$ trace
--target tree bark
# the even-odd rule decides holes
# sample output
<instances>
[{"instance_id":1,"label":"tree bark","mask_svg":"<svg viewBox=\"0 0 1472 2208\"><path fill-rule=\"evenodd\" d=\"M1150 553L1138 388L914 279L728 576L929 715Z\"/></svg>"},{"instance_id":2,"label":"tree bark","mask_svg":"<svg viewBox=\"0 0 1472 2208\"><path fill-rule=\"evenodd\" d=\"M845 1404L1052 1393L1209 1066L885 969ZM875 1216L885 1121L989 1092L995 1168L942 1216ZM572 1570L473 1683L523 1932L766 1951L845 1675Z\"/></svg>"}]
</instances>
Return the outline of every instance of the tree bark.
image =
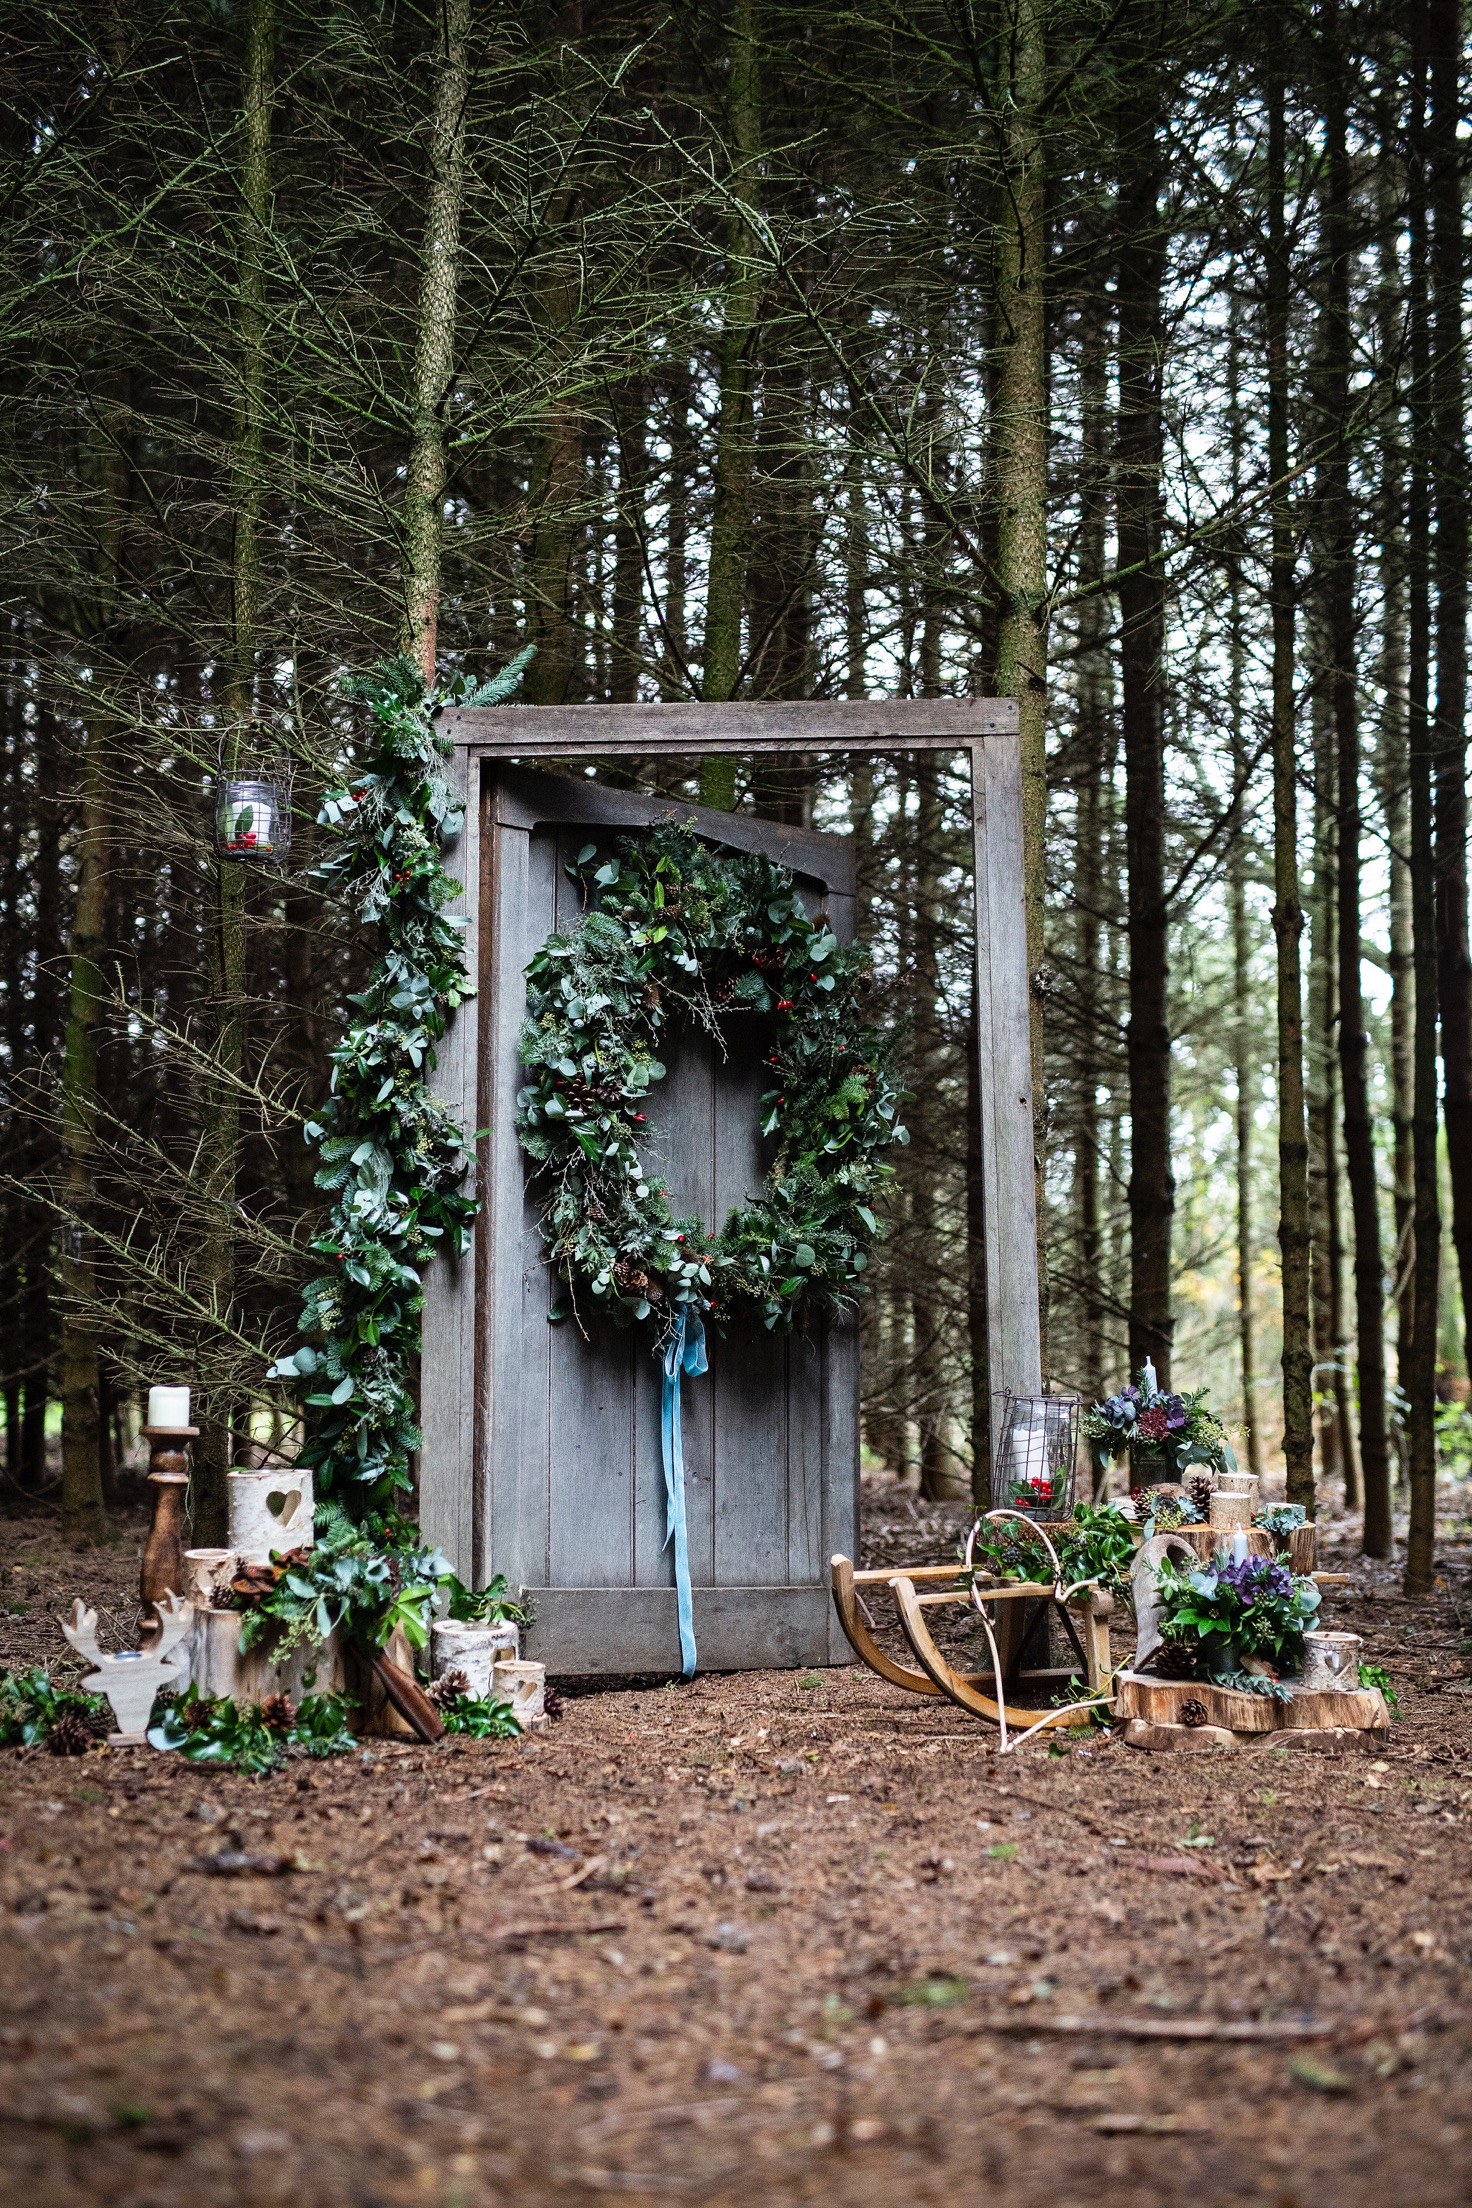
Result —
<instances>
[{"instance_id":1,"label":"tree bark","mask_svg":"<svg viewBox=\"0 0 1472 2208\"><path fill-rule=\"evenodd\" d=\"M1452 1201L1451 1229L1462 1289L1464 1340L1472 1340L1472 958L1468 938L1466 663L1469 505L1465 429L1464 351L1462 321L1464 152L1458 141L1461 16L1460 0L1430 0L1426 9L1430 102L1426 147L1430 208L1432 497L1434 510L1436 811L1435 820L1438 961L1445 1143Z\"/></svg>"},{"instance_id":2,"label":"tree bark","mask_svg":"<svg viewBox=\"0 0 1472 2208\"><path fill-rule=\"evenodd\" d=\"M611 617L612 650L610 696L613 703L631 703L636 699L642 662L640 639L643 597L648 456L646 420L647 388L640 378L624 391L616 416L618 455L618 490L614 532L614 571Z\"/></svg>"},{"instance_id":3,"label":"tree bark","mask_svg":"<svg viewBox=\"0 0 1472 2208\"><path fill-rule=\"evenodd\" d=\"M1046 1177L1047 1130L1042 977L1045 962L1047 498L1048 385L1045 310L1046 251L1044 146L1041 123L1046 90L1045 8L1042 0L1005 0L1001 21L1001 169L994 251L995 280L991 420L995 475L997 628L995 692L1018 700L1021 750L1025 920L1028 972L1034 978L1029 1007L1043 1372L1050 1370L1047 1342Z\"/></svg>"},{"instance_id":4,"label":"tree bark","mask_svg":"<svg viewBox=\"0 0 1472 2208\"><path fill-rule=\"evenodd\" d=\"M1380 429L1378 535L1381 617L1378 686L1381 702L1375 761L1376 784L1384 820L1389 870L1390 1065L1394 1143L1394 1296L1397 1320L1396 1379L1402 1405L1411 1372L1414 1246L1414 969L1408 768L1406 745L1406 591L1404 522L1405 470L1399 414L1386 409ZM1377 101L1380 155L1376 188L1379 268L1375 304L1377 354L1387 368L1398 358L1404 305L1399 247L1403 219L1396 162L1399 142L1396 77L1388 66ZM1363 1541L1366 1554L1382 1558L1391 1552L1391 1482L1379 1492L1366 1468ZM1402 1423L1397 1445L1404 1477L1409 1445Z\"/></svg>"},{"instance_id":5,"label":"tree bark","mask_svg":"<svg viewBox=\"0 0 1472 2208\"><path fill-rule=\"evenodd\" d=\"M727 263L705 620L701 696L717 703L735 696L742 665L742 624L750 543L755 401L761 277L756 262L756 241L739 211L728 223ZM755 0L735 0L732 12L728 120L735 189L747 204L755 206L760 188L761 94ZM726 810L735 803L736 758L714 755L701 761L700 802Z\"/></svg>"},{"instance_id":6,"label":"tree bark","mask_svg":"<svg viewBox=\"0 0 1472 2208\"><path fill-rule=\"evenodd\" d=\"M1268 45L1268 235L1267 280L1268 453L1271 525L1272 731L1274 814L1274 928L1277 950L1277 1056L1279 1123L1279 1236L1282 1266L1284 1438L1288 1498L1313 1514L1313 1358L1310 1343L1307 1135L1304 1115L1301 944L1303 925L1297 850L1297 759L1294 686L1295 552L1289 477L1289 268L1285 199L1286 127L1282 56L1287 20L1278 12L1263 25Z\"/></svg>"},{"instance_id":7,"label":"tree bark","mask_svg":"<svg viewBox=\"0 0 1472 2208\"><path fill-rule=\"evenodd\" d=\"M1256 1398L1257 1388L1253 1275L1255 1248L1253 1209L1253 1140L1256 1093L1256 1049L1251 997L1251 946L1247 900L1247 836L1241 816L1233 826L1228 854L1227 887L1233 963L1233 1033L1236 1159L1238 1332L1243 1427L1249 1471L1261 1478L1263 1462ZM1245 726L1246 637L1243 620L1241 546L1233 545L1228 581L1229 714L1233 787L1241 792L1241 813L1247 812L1248 755ZM1241 330L1234 297L1228 332L1228 393L1232 502L1235 509L1242 496L1243 425L1240 388Z\"/></svg>"},{"instance_id":8,"label":"tree bark","mask_svg":"<svg viewBox=\"0 0 1472 2208\"><path fill-rule=\"evenodd\" d=\"M1105 1395L1103 1259L1100 1199L1101 1145L1099 1040L1104 1018L1100 997L1103 915L1108 867L1106 794L1112 785L1115 746L1108 633L1108 602L1104 589L1108 508L1108 301L1102 290L1088 302L1080 327L1081 451L1079 587L1086 592L1078 620L1077 729L1078 767L1075 800L1075 858L1077 1009L1074 1194L1080 1287L1079 1380L1090 1402Z\"/></svg>"},{"instance_id":9,"label":"tree bark","mask_svg":"<svg viewBox=\"0 0 1472 2208\"><path fill-rule=\"evenodd\" d=\"M470 88L471 0L442 0L438 11L441 42L436 62L429 137L429 185L422 245L409 411L410 438L403 512L405 623L404 650L419 662L427 687L435 680L446 465L445 448L446 414L454 373L467 106Z\"/></svg>"},{"instance_id":10,"label":"tree bark","mask_svg":"<svg viewBox=\"0 0 1472 2208\"><path fill-rule=\"evenodd\" d=\"M1118 334L1119 374L1116 512L1119 571L1121 718L1126 775L1129 973L1128 1059L1131 1136L1129 1203L1131 1229L1130 1364L1134 1371L1150 1358L1163 1385L1169 1385L1173 1331L1171 1275L1174 1198L1171 1146L1168 920L1165 878L1165 588L1162 555L1162 392L1164 233L1158 203L1163 174L1160 79L1156 57L1136 46L1135 79L1120 118L1122 165L1119 201Z\"/></svg>"},{"instance_id":11,"label":"tree bark","mask_svg":"<svg viewBox=\"0 0 1472 2208\"><path fill-rule=\"evenodd\" d=\"M1410 854L1415 982L1414 1061L1414 1257L1411 1367L1408 1379L1410 1523L1404 1571L1406 1593L1429 1593L1434 1563L1436 1464L1435 1410L1441 1231L1437 1129L1437 1040L1439 937L1434 858L1436 745L1430 718L1430 566L1432 408L1428 398L1432 340L1427 308L1427 207L1425 153L1426 11L1418 6L1414 15L1407 196L1411 453L1406 514L1408 625L1407 742L1410 794ZM1390 1554L1390 1528L1386 1523L1384 1553Z\"/></svg>"},{"instance_id":12,"label":"tree bark","mask_svg":"<svg viewBox=\"0 0 1472 2208\"><path fill-rule=\"evenodd\" d=\"M220 763L226 778L240 771L243 732L256 721L256 670L260 613L267 353L266 244L272 224L271 134L275 36L275 0L248 0L241 78L242 156L240 175L242 230L237 266L239 389L232 473L231 631L224 692ZM203 1103L200 1182L207 1209L200 1256L200 1279L213 1308L224 1319L235 1301L236 1202L241 1132L240 1078L244 1070L246 1031L245 866L216 857L212 860L206 950L213 1032ZM194 1538L205 1546L225 1540L234 1415L230 1403L201 1402L190 1502Z\"/></svg>"},{"instance_id":13,"label":"tree bark","mask_svg":"<svg viewBox=\"0 0 1472 2208\"><path fill-rule=\"evenodd\" d=\"M1351 177L1346 135L1346 100L1337 6L1325 12L1320 45L1325 64L1324 113L1327 191L1323 218L1324 308L1322 317L1319 432L1330 444L1317 469L1321 569L1337 788L1338 1039L1346 1169L1354 1230L1355 1325L1359 1415L1358 1452L1365 1482L1388 1485L1385 1385L1383 1270L1377 1179L1368 1077L1369 1040L1363 1000L1360 855L1363 832L1357 654L1356 578L1348 445L1352 332L1350 323ZM1344 1453L1344 1508L1355 1509L1362 1498L1348 1425Z\"/></svg>"}]
</instances>

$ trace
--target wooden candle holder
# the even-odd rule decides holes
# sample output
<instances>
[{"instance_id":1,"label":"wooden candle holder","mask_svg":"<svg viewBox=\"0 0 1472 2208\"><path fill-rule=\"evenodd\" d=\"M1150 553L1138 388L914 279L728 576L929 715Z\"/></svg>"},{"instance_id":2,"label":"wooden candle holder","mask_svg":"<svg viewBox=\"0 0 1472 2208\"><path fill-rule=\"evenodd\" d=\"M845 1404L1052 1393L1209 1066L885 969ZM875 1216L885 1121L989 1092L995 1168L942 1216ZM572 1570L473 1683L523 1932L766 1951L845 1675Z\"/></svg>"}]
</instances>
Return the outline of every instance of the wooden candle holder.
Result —
<instances>
[{"instance_id":1,"label":"wooden candle holder","mask_svg":"<svg viewBox=\"0 0 1472 2208\"><path fill-rule=\"evenodd\" d=\"M142 1429L150 1445L149 1482L154 1491L151 1524L143 1552L140 1576L140 1626L145 1647L158 1637L161 1627L160 1606L170 1592L182 1599L188 1592L184 1552L185 1500L189 1477L188 1444L201 1431L196 1427L149 1427Z\"/></svg>"}]
</instances>

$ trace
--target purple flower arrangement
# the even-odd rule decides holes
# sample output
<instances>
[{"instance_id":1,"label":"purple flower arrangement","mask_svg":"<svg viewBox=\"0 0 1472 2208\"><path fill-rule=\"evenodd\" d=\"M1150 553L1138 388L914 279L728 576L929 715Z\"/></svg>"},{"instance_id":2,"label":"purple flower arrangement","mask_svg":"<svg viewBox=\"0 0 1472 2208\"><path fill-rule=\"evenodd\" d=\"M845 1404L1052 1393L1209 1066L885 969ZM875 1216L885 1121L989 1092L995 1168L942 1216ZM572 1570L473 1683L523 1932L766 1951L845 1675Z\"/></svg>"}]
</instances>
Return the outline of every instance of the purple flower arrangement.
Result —
<instances>
[{"instance_id":1,"label":"purple flower arrangement","mask_svg":"<svg viewBox=\"0 0 1472 2208\"><path fill-rule=\"evenodd\" d=\"M1205 1388L1186 1395L1159 1388L1153 1365L1147 1361L1137 1380L1094 1406L1083 1419L1083 1429L1101 1463L1128 1459L1132 1486L1182 1481L1188 1468L1201 1465L1218 1473L1237 1469L1223 1426L1205 1405Z\"/></svg>"}]
</instances>

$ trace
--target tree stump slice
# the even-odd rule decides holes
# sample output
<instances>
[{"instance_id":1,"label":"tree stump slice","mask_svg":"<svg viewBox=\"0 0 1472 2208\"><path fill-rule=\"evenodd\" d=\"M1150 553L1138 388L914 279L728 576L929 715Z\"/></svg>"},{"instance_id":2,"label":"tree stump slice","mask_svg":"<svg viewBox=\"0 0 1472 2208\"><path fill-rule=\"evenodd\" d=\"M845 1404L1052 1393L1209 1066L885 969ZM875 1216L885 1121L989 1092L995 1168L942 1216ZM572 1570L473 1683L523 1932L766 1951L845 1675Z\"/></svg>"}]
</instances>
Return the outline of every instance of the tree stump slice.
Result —
<instances>
[{"instance_id":1,"label":"tree stump slice","mask_svg":"<svg viewBox=\"0 0 1472 2208\"><path fill-rule=\"evenodd\" d=\"M1317 1568L1317 1529L1315 1524L1309 1523L1294 1530L1288 1537L1285 1558L1294 1574L1298 1576L1310 1576Z\"/></svg>"},{"instance_id":2,"label":"tree stump slice","mask_svg":"<svg viewBox=\"0 0 1472 2208\"><path fill-rule=\"evenodd\" d=\"M1379 1744L1389 1735L1389 1710L1379 1689L1295 1691L1287 1702L1216 1687L1204 1682L1155 1680L1139 1673L1121 1672L1115 1678L1115 1715L1126 1720L1125 1740L1129 1745L1160 1750L1192 1748L1195 1744L1237 1747L1323 1743L1326 1750ZM1207 1708L1207 1722L1198 1727L1186 1727L1180 1715L1186 1703L1195 1700Z\"/></svg>"},{"instance_id":3,"label":"tree stump slice","mask_svg":"<svg viewBox=\"0 0 1472 2208\"><path fill-rule=\"evenodd\" d=\"M1366 1730L1389 1729L1389 1711L1379 1689L1333 1689L1308 1692L1295 1691L1292 1702L1282 1708L1280 1729L1289 1731L1339 1729Z\"/></svg>"},{"instance_id":4,"label":"tree stump slice","mask_svg":"<svg viewBox=\"0 0 1472 2208\"><path fill-rule=\"evenodd\" d=\"M267 1695L284 1694L298 1702L304 1694L341 1691L344 1685L343 1658L336 1633L324 1644L299 1645L282 1660L275 1659L269 1638L247 1650L241 1650L242 1612L196 1607L192 1628L181 1649L187 1669L179 1684L193 1683L202 1695L227 1697L238 1704L259 1704Z\"/></svg>"},{"instance_id":5,"label":"tree stump slice","mask_svg":"<svg viewBox=\"0 0 1472 2208\"><path fill-rule=\"evenodd\" d=\"M1134 1672L1119 1672L1115 1679L1115 1714L1158 1724L1180 1725L1183 1706L1194 1700L1206 1706L1209 1725L1249 1736L1274 1730L1278 1705L1272 1698L1219 1688L1202 1681L1171 1681L1156 1679Z\"/></svg>"},{"instance_id":6,"label":"tree stump slice","mask_svg":"<svg viewBox=\"0 0 1472 2208\"><path fill-rule=\"evenodd\" d=\"M1218 1753L1235 1751L1258 1736L1241 1735L1228 1728L1210 1724L1196 1727L1131 1718L1127 1724L1124 1737L1127 1745L1153 1752Z\"/></svg>"}]
</instances>

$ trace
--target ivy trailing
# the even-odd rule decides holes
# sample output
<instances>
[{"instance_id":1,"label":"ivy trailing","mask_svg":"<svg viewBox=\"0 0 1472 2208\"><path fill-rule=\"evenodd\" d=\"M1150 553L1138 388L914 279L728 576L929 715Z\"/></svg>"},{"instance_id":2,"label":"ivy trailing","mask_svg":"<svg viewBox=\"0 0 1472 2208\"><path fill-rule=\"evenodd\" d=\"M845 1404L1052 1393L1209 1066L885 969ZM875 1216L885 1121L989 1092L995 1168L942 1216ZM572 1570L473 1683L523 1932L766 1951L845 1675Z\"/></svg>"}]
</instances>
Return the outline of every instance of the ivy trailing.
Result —
<instances>
[{"instance_id":1,"label":"ivy trailing","mask_svg":"<svg viewBox=\"0 0 1472 2208\"><path fill-rule=\"evenodd\" d=\"M838 1304L858 1292L879 1227L874 1206L892 1173L882 1153L906 1138L893 1062L896 1036L865 1021L858 1006L870 965L866 949L841 946L825 916L808 917L789 871L762 855L716 852L685 827L669 824L607 856L588 844L570 870L598 902L569 933L551 935L527 969L530 987L520 1055L530 1077L517 1098L519 1142L537 1163L549 1260L573 1293L552 1315L564 1317L580 1292L622 1324L654 1318L661 1336L673 1330L682 1309L724 1319L743 1306L760 1310L768 1328L791 1326L808 1299ZM659 1051L672 1024L692 1019L718 1038L729 1015L771 1016L770 1087L760 1100L761 1132L776 1144L763 1192L732 1212L718 1234L674 1212L667 1190L640 1157L652 1091L665 1074Z\"/></svg>"},{"instance_id":2,"label":"ivy trailing","mask_svg":"<svg viewBox=\"0 0 1472 2208\"><path fill-rule=\"evenodd\" d=\"M370 739L351 780L325 794L318 821L336 834L337 847L316 872L379 930L379 952L365 990L351 1000L358 1016L333 1052L330 1099L305 1133L321 1154L316 1181L334 1197L329 1225L312 1246L327 1268L306 1289L300 1323L306 1342L271 1366L270 1378L307 1382L306 1407L316 1413L298 1461L314 1470L321 1491L355 1498L357 1510L380 1509L411 1484L410 1457L420 1444L412 1387L426 1267L439 1249L460 1253L478 1205L461 1190L472 1165L471 1149L449 1112L427 1092L437 1046L455 1009L470 996L459 920L443 910L459 888L441 866L442 843L460 827L461 808L441 769L449 744L436 733L432 716L442 703L493 705L514 691L531 652L524 652L490 683L429 692L415 663L399 657L345 687L368 708Z\"/></svg>"}]
</instances>

